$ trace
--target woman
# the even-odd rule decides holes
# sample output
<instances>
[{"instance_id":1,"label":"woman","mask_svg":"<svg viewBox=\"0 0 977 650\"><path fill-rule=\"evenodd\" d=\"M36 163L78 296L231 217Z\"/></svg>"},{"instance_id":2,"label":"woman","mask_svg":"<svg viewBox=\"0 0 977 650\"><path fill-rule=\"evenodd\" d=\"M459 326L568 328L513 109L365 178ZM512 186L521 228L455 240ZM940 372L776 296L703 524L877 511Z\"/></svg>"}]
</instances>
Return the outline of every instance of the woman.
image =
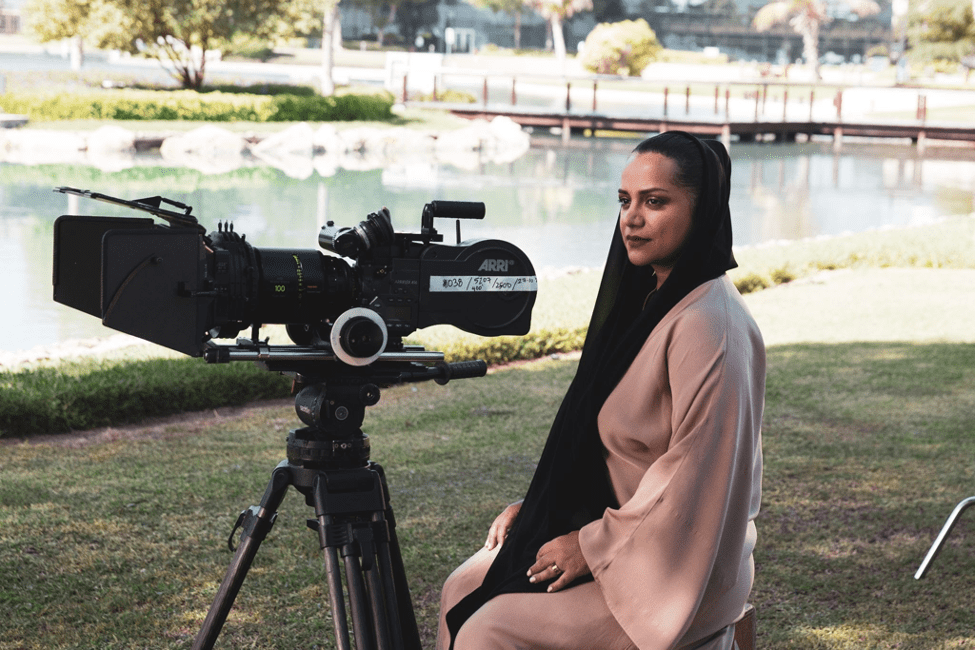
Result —
<instances>
[{"instance_id":1,"label":"woman","mask_svg":"<svg viewBox=\"0 0 977 650\"><path fill-rule=\"evenodd\" d=\"M690 648L716 650L733 648L733 623L742 615L753 580L754 523L760 500L761 457L760 436L765 375L765 354L760 332L725 271L734 267L729 206L730 160L722 144L671 131L646 140L636 147L621 177L619 218L578 369L556 418L525 499L508 507L491 526L485 547L454 572L443 589L438 648L593 650Z\"/></svg>"}]
</instances>

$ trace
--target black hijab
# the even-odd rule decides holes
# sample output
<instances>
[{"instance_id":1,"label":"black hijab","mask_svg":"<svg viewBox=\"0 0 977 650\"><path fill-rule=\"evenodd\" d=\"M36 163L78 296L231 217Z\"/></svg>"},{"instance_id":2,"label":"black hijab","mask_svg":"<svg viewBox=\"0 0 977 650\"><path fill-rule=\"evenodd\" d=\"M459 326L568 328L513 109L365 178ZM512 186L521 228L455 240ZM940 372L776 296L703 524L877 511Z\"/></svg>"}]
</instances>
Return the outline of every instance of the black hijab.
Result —
<instances>
[{"instance_id":1,"label":"black hijab","mask_svg":"<svg viewBox=\"0 0 977 650\"><path fill-rule=\"evenodd\" d=\"M730 158L720 141L702 140L684 132L672 131L649 138L637 146L632 154L659 153L673 160L679 170L675 181L689 187L695 195L692 232L667 280L648 297L656 283L651 268L631 265L617 223L578 368L556 417L519 514L481 586L458 603L445 616L453 641L462 624L483 604L498 594L518 592L545 592L548 583L529 583L527 573L542 545L602 517L606 508L619 508L608 479L603 450L597 428L597 414L630 365L656 325L687 294L706 281L719 277L734 266L729 201Z\"/></svg>"}]
</instances>

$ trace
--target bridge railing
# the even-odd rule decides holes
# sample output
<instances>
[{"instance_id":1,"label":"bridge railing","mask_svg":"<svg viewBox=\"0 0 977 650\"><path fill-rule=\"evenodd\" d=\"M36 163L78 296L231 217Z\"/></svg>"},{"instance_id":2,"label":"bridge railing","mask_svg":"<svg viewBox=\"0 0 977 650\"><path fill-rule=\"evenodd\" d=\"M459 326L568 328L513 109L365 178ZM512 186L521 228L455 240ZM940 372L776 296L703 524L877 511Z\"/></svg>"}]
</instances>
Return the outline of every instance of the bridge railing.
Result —
<instances>
[{"instance_id":1,"label":"bridge railing","mask_svg":"<svg viewBox=\"0 0 977 650\"><path fill-rule=\"evenodd\" d=\"M607 115L667 119L690 119L721 122L826 121L841 123L871 117L871 121L914 122L922 125L927 123L930 95L939 94L941 104L973 104L973 93L960 92L956 101L946 96L954 91L927 89L855 86L803 83L773 78L754 81L661 81L604 75L559 77L531 72L515 75L444 68L436 72L426 71L421 75L404 74L396 91L404 102L419 98L441 104L455 104L465 101L500 111L506 107L513 112L532 111L578 115Z\"/></svg>"}]
</instances>

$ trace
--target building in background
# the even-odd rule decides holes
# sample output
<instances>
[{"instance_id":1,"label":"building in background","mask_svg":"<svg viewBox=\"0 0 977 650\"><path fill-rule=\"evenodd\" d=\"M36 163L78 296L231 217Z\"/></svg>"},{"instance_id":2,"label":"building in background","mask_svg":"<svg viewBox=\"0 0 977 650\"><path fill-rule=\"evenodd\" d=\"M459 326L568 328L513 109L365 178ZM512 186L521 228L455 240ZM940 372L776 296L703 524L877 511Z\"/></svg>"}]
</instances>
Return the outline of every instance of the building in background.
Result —
<instances>
[{"instance_id":1,"label":"building in background","mask_svg":"<svg viewBox=\"0 0 977 650\"><path fill-rule=\"evenodd\" d=\"M802 38L786 25L764 32L756 31L751 22L764 0L594 0L594 11L582 12L563 22L564 37L568 50L574 52L598 23L645 18L666 48L701 52L706 48L714 48L731 59L785 64L797 62L802 56ZM372 15L352 3L341 3L343 40L376 41L379 29L385 30L385 40L418 50L457 53L478 51L490 46L515 48L516 16L500 12L493 12L459 0L432 0L428 2L410 2L400 5L390 21L385 14L385 26L378 27ZM835 19L821 29L820 50L827 63L862 62L871 49L889 44L892 37L890 3L883 1L883 12L868 18L858 18L841 2L829 3L829 12ZM527 49L546 49L551 43L548 22L528 8L519 19L519 47Z\"/></svg>"}]
</instances>

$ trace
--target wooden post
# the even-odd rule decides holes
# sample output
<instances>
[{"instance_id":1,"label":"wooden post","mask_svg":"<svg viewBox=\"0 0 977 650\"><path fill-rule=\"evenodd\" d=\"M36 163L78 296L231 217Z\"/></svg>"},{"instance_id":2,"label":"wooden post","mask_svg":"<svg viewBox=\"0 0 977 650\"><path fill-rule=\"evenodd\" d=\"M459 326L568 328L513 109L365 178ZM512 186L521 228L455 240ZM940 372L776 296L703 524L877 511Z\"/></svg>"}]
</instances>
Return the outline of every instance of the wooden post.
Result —
<instances>
[{"instance_id":1,"label":"wooden post","mask_svg":"<svg viewBox=\"0 0 977 650\"><path fill-rule=\"evenodd\" d=\"M767 99L768 85L764 83L763 88L762 111L765 115L765 107Z\"/></svg>"},{"instance_id":2,"label":"wooden post","mask_svg":"<svg viewBox=\"0 0 977 650\"><path fill-rule=\"evenodd\" d=\"M840 89L836 94L835 103L837 110L837 120L841 123L842 115L842 92Z\"/></svg>"},{"instance_id":3,"label":"wooden post","mask_svg":"<svg viewBox=\"0 0 977 650\"><path fill-rule=\"evenodd\" d=\"M512 105L515 106L517 102L516 83L516 79L514 76L512 80L511 101Z\"/></svg>"},{"instance_id":4,"label":"wooden post","mask_svg":"<svg viewBox=\"0 0 977 650\"><path fill-rule=\"evenodd\" d=\"M568 144L571 138L571 133L569 117L564 117L562 127L561 140L564 145Z\"/></svg>"},{"instance_id":5,"label":"wooden post","mask_svg":"<svg viewBox=\"0 0 977 650\"><path fill-rule=\"evenodd\" d=\"M566 106L566 112L569 113L571 109L571 82L567 82Z\"/></svg>"},{"instance_id":6,"label":"wooden post","mask_svg":"<svg viewBox=\"0 0 977 650\"><path fill-rule=\"evenodd\" d=\"M686 90L686 104L685 109L686 115L689 115L690 111L690 86L687 85Z\"/></svg>"},{"instance_id":7,"label":"wooden post","mask_svg":"<svg viewBox=\"0 0 977 650\"><path fill-rule=\"evenodd\" d=\"M788 114L788 90L785 89L784 94L783 118L783 121L786 122Z\"/></svg>"},{"instance_id":8,"label":"wooden post","mask_svg":"<svg viewBox=\"0 0 977 650\"><path fill-rule=\"evenodd\" d=\"M727 122L729 121L730 109L730 91L728 87L725 92L725 114Z\"/></svg>"},{"instance_id":9,"label":"wooden post","mask_svg":"<svg viewBox=\"0 0 977 650\"><path fill-rule=\"evenodd\" d=\"M759 121L761 101L760 96L760 91L758 87L756 91L755 104L755 122Z\"/></svg>"},{"instance_id":10,"label":"wooden post","mask_svg":"<svg viewBox=\"0 0 977 650\"><path fill-rule=\"evenodd\" d=\"M593 83L593 91L592 110L595 114L597 111L597 104L598 82L596 79Z\"/></svg>"},{"instance_id":11,"label":"wooden post","mask_svg":"<svg viewBox=\"0 0 977 650\"><path fill-rule=\"evenodd\" d=\"M403 78L402 101L405 104L408 98L407 83L407 74L405 73Z\"/></svg>"},{"instance_id":12,"label":"wooden post","mask_svg":"<svg viewBox=\"0 0 977 650\"><path fill-rule=\"evenodd\" d=\"M919 93L917 101L917 110L916 119L922 121L920 122L925 122L926 118L926 96Z\"/></svg>"},{"instance_id":13,"label":"wooden post","mask_svg":"<svg viewBox=\"0 0 977 650\"><path fill-rule=\"evenodd\" d=\"M663 99L663 116L667 117L668 113L668 94L669 90L667 86L664 88Z\"/></svg>"},{"instance_id":14,"label":"wooden post","mask_svg":"<svg viewBox=\"0 0 977 650\"><path fill-rule=\"evenodd\" d=\"M814 105L815 97L815 91L811 89L810 96L809 122L813 122Z\"/></svg>"},{"instance_id":15,"label":"wooden post","mask_svg":"<svg viewBox=\"0 0 977 650\"><path fill-rule=\"evenodd\" d=\"M486 76L483 80L483 106L487 108L488 100L488 77Z\"/></svg>"},{"instance_id":16,"label":"wooden post","mask_svg":"<svg viewBox=\"0 0 977 650\"><path fill-rule=\"evenodd\" d=\"M714 114L718 115L719 111L719 101L720 91L718 83L715 88L715 97Z\"/></svg>"},{"instance_id":17,"label":"wooden post","mask_svg":"<svg viewBox=\"0 0 977 650\"><path fill-rule=\"evenodd\" d=\"M433 79L433 83L432 100L434 102L438 101L437 75L434 75Z\"/></svg>"}]
</instances>

